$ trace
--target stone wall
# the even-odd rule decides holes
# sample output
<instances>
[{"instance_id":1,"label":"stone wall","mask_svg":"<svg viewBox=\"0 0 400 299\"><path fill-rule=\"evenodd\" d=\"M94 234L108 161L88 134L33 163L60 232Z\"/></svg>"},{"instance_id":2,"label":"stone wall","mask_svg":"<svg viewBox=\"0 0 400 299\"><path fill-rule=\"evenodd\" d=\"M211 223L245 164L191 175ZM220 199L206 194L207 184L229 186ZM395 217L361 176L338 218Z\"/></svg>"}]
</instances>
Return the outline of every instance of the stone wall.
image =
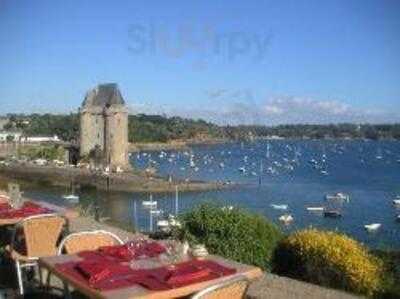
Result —
<instances>
[{"instance_id":1,"label":"stone wall","mask_svg":"<svg viewBox=\"0 0 400 299\"><path fill-rule=\"evenodd\" d=\"M89 154L91 150L95 148L96 145L99 145L102 151L104 148L104 119L101 110L97 109L85 109L80 112L80 155L83 156Z\"/></svg>"},{"instance_id":2,"label":"stone wall","mask_svg":"<svg viewBox=\"0 0 400 299\"><path fill-rule=\"evenodd\" d=\"M105 132L106 136L105 141L105 155L107 162L114 170L118 167L125 169L129 168L128 157L128 114L124 106L118 107L111 107L106 110L105 117Z\"/></svg>"}]
</instances>

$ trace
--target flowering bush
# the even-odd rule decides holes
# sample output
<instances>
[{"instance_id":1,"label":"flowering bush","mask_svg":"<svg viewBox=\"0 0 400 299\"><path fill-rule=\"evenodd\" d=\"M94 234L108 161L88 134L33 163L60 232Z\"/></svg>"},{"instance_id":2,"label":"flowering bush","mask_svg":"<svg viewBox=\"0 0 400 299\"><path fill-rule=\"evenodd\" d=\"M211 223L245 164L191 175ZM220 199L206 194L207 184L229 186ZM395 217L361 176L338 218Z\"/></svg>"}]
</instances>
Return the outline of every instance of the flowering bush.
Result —
<instances>
[{"instance_id":1,"label":"flowering bush","mask_svg":"<svg viewBox=\"0 0 400 299\"><path fill-rule=\"evenodd\" d=\"M230 259L249 264L255 265L265 269L269 267L272 254L275 247L281 238L281 234L277 227L262 216L252 214L246 211L235 208L222 208L212 204L203 204L193 210L183 215L180 219L182 226L174 232L176 238L188 240L191 244L204 244L210 253L220 255Z\"/></svg>"},{"instance_id":2,"label":"flowering bush","mask_svg":"<svg viewBox=\"0 0 400 299\"><path fill-rule=\"evenodd\" d=\"M381 285L381 278L383 274L383 266L382 261L370 254L365 247L356 241L344 235L335 232L319 231L315 229L307 229L295 233L284 239L280 242L275 251L273 259L274 268L274 272L278 274L287 276L324 286L343 289L344 290L366 295L371 296L380 291Z\"/></svg>"}]
</instances>

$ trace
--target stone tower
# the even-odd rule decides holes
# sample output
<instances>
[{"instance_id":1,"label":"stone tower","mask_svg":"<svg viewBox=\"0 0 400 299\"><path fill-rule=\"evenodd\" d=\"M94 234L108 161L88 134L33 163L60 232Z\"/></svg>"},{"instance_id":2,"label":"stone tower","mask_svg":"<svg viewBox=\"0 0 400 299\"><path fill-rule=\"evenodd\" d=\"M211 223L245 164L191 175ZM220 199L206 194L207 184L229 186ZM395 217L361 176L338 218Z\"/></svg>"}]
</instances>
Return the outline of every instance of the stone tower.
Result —
<instances>
[{"instance_id":1,"label":"stone tower","mask_svg":"<svg viewBox=\"0 0 400 299\"><path fill-rule=\"evenodd\" d=\"M80 153L81 157L85 157L97 148L101 150L103 166L115 170L118 168L125 169L129 169L128 154L128 111L117 85L112 83L98 85L96 88L88 92L84 100L80 109Z\"/></svg>"}]
</instances>

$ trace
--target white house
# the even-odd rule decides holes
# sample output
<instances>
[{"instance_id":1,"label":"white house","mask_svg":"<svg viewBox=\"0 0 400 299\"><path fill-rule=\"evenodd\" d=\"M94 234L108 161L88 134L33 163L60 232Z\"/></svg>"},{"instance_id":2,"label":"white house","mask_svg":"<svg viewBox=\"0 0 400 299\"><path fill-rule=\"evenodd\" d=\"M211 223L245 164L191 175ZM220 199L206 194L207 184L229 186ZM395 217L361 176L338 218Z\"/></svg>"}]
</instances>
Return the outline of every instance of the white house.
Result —
<instances>
[{"instance_id":1,"label":"white house","mask_svg":"<svg viewBox=\"0 0 400 299\"><path fill-rule=\"evenodd\" d=\"M57 135L52 136L54 137L45 136L41 136L25 137L20 141L24 142L36 143L45 142L55 142L60 141L60 140Z\"/></svg>"}]
</instances>

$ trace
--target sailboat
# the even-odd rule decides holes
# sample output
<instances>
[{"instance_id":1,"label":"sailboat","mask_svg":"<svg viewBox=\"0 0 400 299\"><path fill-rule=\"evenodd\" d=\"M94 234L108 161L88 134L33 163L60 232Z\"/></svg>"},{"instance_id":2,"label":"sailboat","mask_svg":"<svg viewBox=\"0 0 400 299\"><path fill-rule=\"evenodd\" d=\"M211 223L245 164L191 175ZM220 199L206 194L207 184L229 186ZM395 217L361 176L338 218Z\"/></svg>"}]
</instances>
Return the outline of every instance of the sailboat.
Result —
<instances>
[{"instance_id":1,"label":"sailboat","mask_svg":"<svg viewBox=\"0 0 400 299\"><path fill-rule=\"evenodd\" d=\"M156 207L157 205L157 201L154 201L152 195L153 194L150 194L149 199L150 200L146 200L142 201L142 206L145 208L149 208L151 209Z\"/></svg>"},{"instance_id":2,"label":"sailboat","mask_svg":"<svg viewBox=\"0 0 400 299\"><path fill-rule=\"evenodd\" d=\"M69 194L63 195L62 198L67 200L73 203L75 203L79 202L79 196L75 194L75 191L74 184L71 184L71 193Z\"/></svg>"}]
</instances>

